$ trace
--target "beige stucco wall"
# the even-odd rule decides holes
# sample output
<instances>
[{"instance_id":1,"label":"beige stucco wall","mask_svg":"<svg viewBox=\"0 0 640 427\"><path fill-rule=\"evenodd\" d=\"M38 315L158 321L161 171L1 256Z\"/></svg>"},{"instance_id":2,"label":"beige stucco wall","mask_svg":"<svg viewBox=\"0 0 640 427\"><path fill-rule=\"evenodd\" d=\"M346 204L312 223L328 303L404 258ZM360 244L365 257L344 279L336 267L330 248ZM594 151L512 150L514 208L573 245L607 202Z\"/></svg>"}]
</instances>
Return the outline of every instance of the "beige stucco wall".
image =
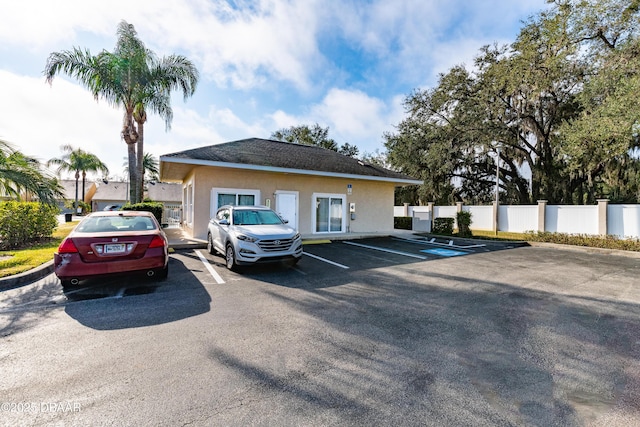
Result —
<instances>
[{"instance_id":1,"label":"beige stucco wall","mask_svg":"<svg viewBox=\"0 0 640 427\"><path fill-rule=\"evenodd\" d=\"M268 172L209 167L204 166L195 168L186 178L184 183L192 182L194 190L194 220L192 229L187 224L187 229L195 238L206 239L207 227L210 216L212 188L227 188L260 190L260 204L266 204L266 200L270 199L271 207L275 209L275 191L298 191L298 217L300 233L307 236L314 235L326 237L327 233L314 233L314 224L312 224L312 202L314 193L328 193L346 195L347 208L351 202L356 204L356 219L352 221L347 209L347 227L351 233L384 233L393 231L394 184L386 182ZM348 195L347 187L350 183L352 187L352 194Z\"/></svg>"}]
</instances>

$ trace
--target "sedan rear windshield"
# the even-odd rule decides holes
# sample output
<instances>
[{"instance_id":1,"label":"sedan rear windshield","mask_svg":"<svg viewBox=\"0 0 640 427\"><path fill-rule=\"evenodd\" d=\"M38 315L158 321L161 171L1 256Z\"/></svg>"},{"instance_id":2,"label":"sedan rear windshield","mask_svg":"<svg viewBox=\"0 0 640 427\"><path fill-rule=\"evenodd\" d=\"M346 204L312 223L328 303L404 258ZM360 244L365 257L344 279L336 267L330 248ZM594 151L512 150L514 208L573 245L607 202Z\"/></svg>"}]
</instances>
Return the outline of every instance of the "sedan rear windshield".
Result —
<instances>
[{"instance_id":1,"label":"sedan rear windshield","mask_svg":"<svg viewBox=\"0 0 640 427\"><path fill-rule=\"evenodd\" d=\"M134 216L115 216L111 217L89 217L83 220L78 226L76 231L81 232L100 232L123 231L140 231L155 230L156 226L152 219L148 217Z\"/></svg>"},{"instance_id":2,"label":"sedan rear windshield","mask_svg":"<svg viewBox=\"0 0 640 427\"><path fill-rule=\"evenodd\" d=\"M283 222L279 216L272 211L266 210L237 210L233 212L233 224L238 225L265 225L282 224Z\"/></svg>"}]
</instances>

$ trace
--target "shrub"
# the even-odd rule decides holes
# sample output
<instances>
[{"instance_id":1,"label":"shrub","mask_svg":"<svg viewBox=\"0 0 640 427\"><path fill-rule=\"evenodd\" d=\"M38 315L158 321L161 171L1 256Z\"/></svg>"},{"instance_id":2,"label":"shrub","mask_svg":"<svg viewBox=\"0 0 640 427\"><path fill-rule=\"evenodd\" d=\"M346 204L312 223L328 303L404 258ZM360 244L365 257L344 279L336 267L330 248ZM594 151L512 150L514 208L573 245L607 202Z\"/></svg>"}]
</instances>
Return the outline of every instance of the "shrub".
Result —
<instances>
[{"instance_id":1,"label":"shrub","mask_svg":"<svg viewBox=\"0 0 640 427\"><path fill-rule=\"evenodd\" d=\"M54 230L58 224L57 216L59 213L59 207L33 202L24 202L8 201L6 202L0 202L0 249L4 250L19 247L52 236Z\"/></svg>"},{"instance_id":2,"label":"shrub","mask_svg":"<svg viewBox=\"0 0 640 427\"><path fill-rule=\"evenodd\" d=\"M128 203L123 206L121 210L144 211L151 212L157 219L158 223L162 223L162 216L164 208L163 204L159 202L141 202L143 203L132 204Z\"/></svg>"},{"instance_id":3,"label":"shrub","mask_svg":"<svg viewBox=\"0 0 640 427\"><path fill-rule=\"evenodd\" d=\"M458 235L461 237L472 237L473 235L470 226L472 222L472 216L471 212L467 211L461 211L456 213L456 218L458 226Z\"/></svg>"},{"instance_id":4,"label":"shrub","mask_svg":"<svg viewBox=\"0 0 640 427\"><path fill-rule=\"evenodd\" d=\"M640 239L621 239L616 236L598 236L582 234L550 233L552 232L530 232L525 233L526 240L532 241L552 243L600 248L636 251L640 251Z\"/></svg>"},{"instance_id":5,"label":"shrub","mask_svg":"<svg viewBox=\"0 0 640 427\"><path fill-rule=\"evenodd\" d=\"M412 217L406 217L402 216L404 217L394 217L394 228L397 229L402 229L411 230L412 228Z\"/></svg>"},{"instance_id":6,"label":"shrub","mask_svg":"<svg viewBox=\"0 0 640 427\"><path fill-rule=\"evenodd\" d=\"M444 217L435 218L433 222L433 229L432 231L434 234L451 235L453 234L453 230L454 218Z\"/></svg>"}]
</instances>

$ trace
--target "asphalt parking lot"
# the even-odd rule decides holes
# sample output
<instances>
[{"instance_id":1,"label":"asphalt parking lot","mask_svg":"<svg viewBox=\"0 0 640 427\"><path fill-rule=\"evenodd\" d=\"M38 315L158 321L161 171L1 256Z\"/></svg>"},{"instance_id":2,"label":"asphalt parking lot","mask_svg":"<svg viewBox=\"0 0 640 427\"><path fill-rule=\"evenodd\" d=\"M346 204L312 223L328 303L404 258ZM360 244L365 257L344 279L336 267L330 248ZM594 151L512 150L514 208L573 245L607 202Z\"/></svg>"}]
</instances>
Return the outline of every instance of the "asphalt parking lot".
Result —
<instances>
[{"instance_id":1,"label":"asphalt parking lot","mask_svg":"<svg viewBox=\"0 0 640 427\"><path fill-rule=\"evenodd\" d=\"M21 288L0 292L0 368L3 372L0 400L15 406L3 406L1 425L94 424L143 425L640 425L640 259L598 253L452 240L379 238L305 245L305 257L294 267L266 265L235 272L224 269L223 259L200 250L178 251L171 256L169 278L161 283L129 277L89 283L64 293L53 275ZM79 411L51 411L51 401Z\"/></svg>"}]
</instances>

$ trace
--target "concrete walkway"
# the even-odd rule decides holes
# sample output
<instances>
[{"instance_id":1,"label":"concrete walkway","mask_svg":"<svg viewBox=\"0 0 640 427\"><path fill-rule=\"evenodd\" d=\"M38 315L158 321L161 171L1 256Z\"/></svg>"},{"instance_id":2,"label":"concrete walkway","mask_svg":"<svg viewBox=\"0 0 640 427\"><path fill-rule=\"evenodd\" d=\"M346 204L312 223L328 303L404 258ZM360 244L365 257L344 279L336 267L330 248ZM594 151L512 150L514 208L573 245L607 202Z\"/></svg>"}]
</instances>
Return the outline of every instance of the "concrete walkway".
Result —
<instances>
[{"instance_id":1,"label":"concrete walkway","mask_svg":"<svg viewBox=\"0 0 640 427\"><path fill-rule=\"evenodd\" d=\"M189 237L181 228L177 227L172 227L170 228L165 228L164 231L168 239L169 243L169 247L175 249L199 249L206 248L207 244L206 240L197 239Z\"/></svg>"}]
</instances>

